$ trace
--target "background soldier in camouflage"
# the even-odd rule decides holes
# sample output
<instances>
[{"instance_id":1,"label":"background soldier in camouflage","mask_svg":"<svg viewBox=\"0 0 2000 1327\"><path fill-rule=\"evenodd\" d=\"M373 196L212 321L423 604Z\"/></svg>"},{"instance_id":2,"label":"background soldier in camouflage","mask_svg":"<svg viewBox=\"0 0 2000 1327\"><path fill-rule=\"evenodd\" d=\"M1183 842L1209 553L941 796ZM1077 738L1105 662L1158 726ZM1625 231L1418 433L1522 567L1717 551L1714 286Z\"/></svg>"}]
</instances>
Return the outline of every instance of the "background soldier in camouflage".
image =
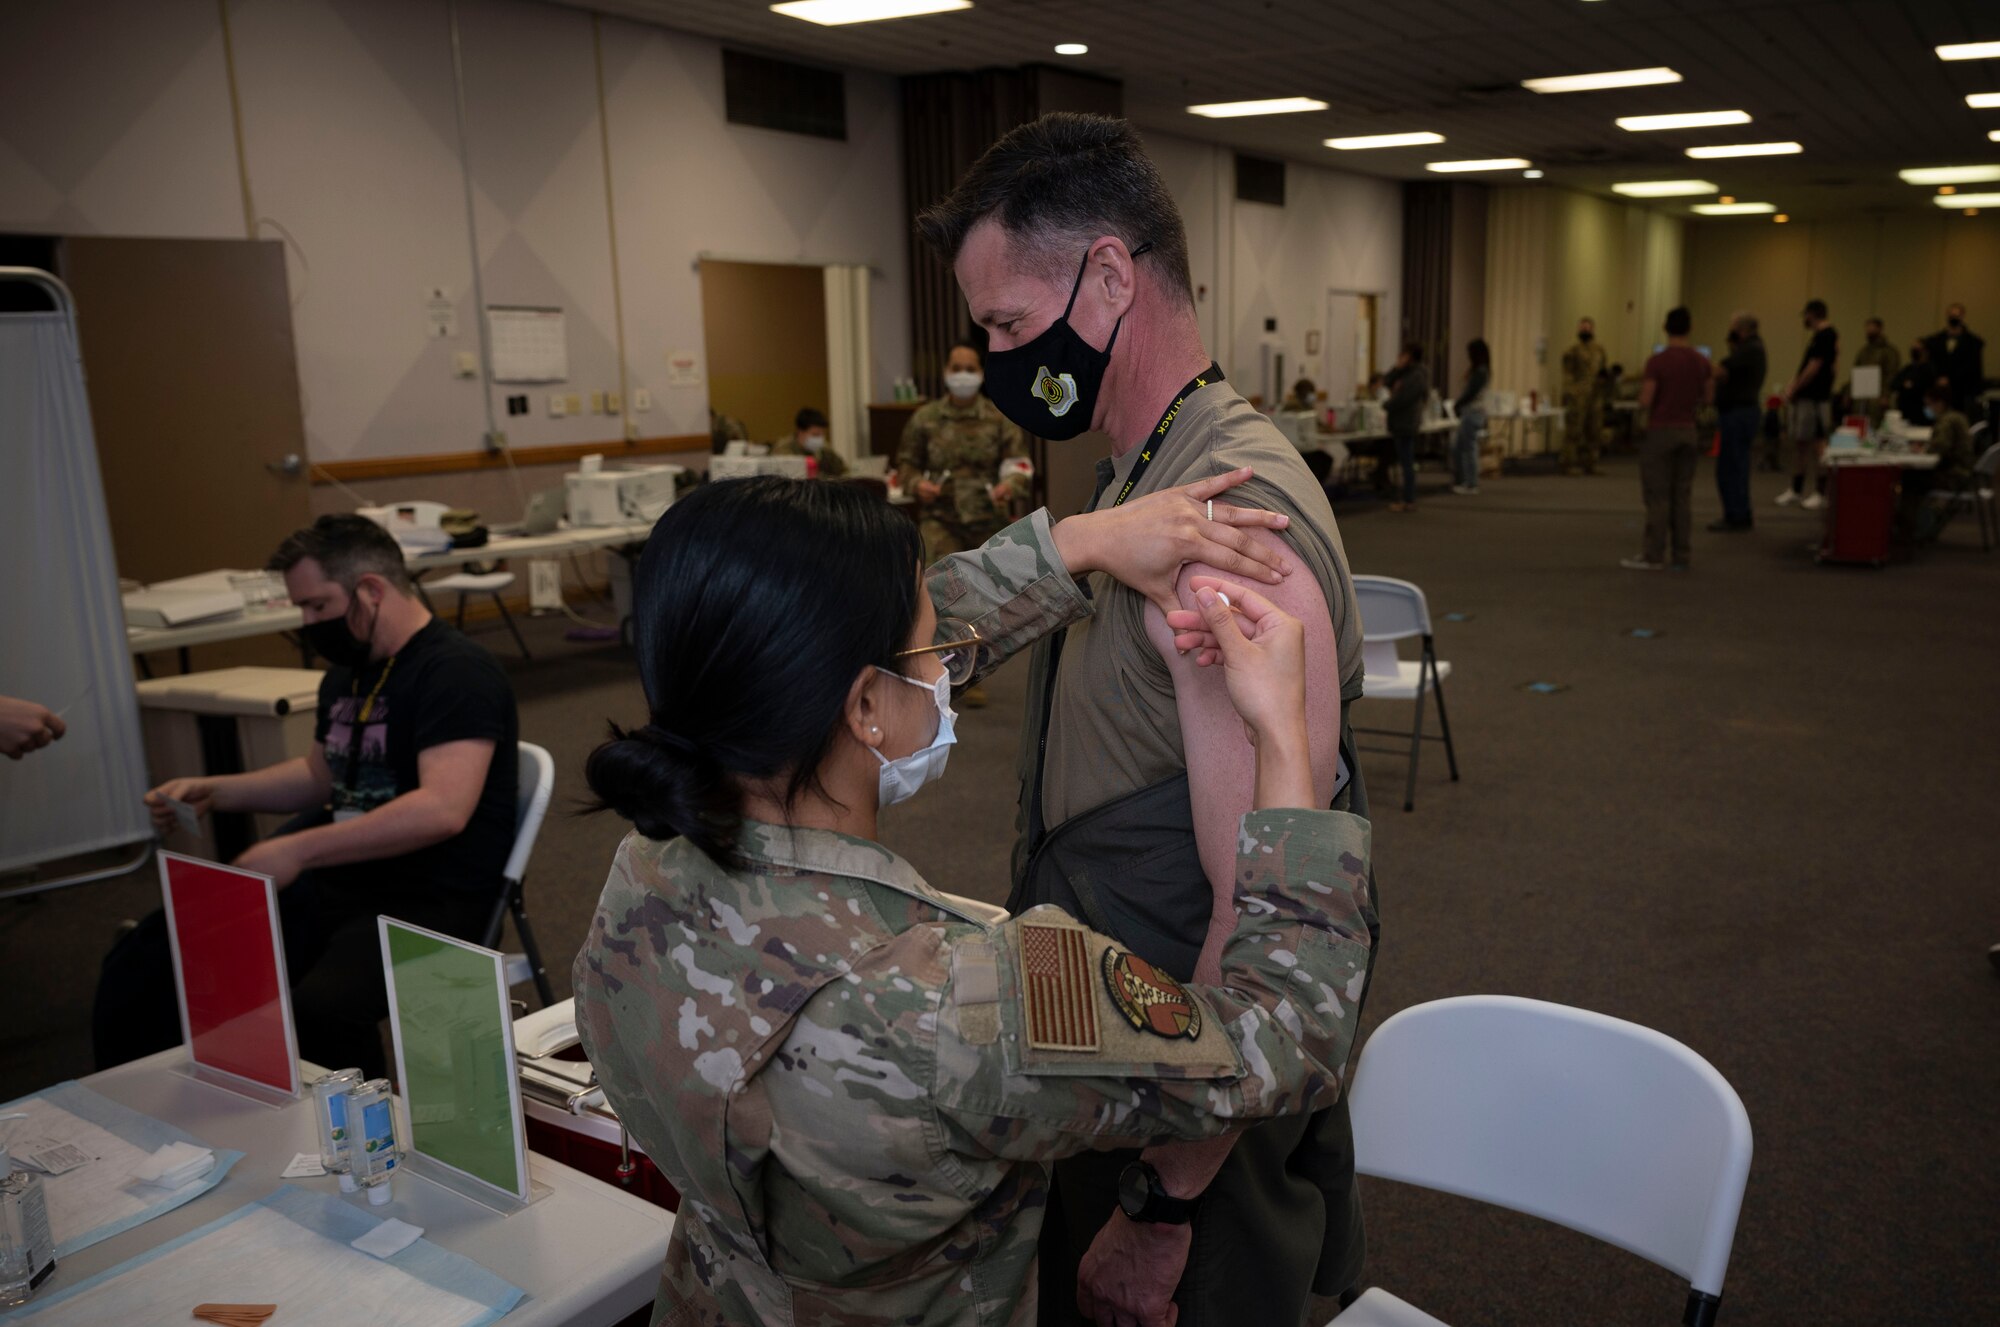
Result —
<instances>
[{"instance_id":1,"label":"background soldier in camouflage","mask_svg":"<svg viewBox=\"0 0 2000 1327\"><path fill-rule=\"evenodd\" d=\"M806 456L817 458L817 473L819 478L838 479L845 476L847 467L843 457L827 448L829 421L824 413L812 407L804 407L797 412L793 436L771 443L771 455Z\"/></svg>"},{"instance_id":2,"label":"background soldier in camouflage","mask_svg":"<svg viewBox=\"0 0 2000 1327\"><path fill-rule=\"evenodd\" d=\"M1011 502L1030 498L1032 471L1015 466L1003 477L1002 460L1029 460L1026 436L980 393L982 377L978 352L967 344L954 345L946 362L947 395L920 406L905 427L896 462L903 490L917 496L919 518L929 561L980 546L1006 523Z\"/></svg>"},{"instance_id":3,"label":"background soldier in camouflage","mask_svg":"<svg viewBox=\"0 0 2000 1327\"><path fill-rule=\"evenodd\" d=\"M817 667L771 626L879 621L878 602L914 588L880 551L902 519L843 487L749 479L700 489L662 518L639 568L640 657L653 719L592 755L592 788L647 829L623 842L574 973L579 1033L619 1116L684 1196L653 1320L681 1324L1029 1324L1034 1317L1037 1240L1048 1187L1044 1159L1086 1149L1219 1134L1247 1120L1309 1110L1338 1097L1368 963L1368 822L1344 813L1296 808L1314 796L1305 720L1305 629L1240 585L1204 582L1193 618L1217 637L1241 720L1256 737L1258 804L1237 826L1236 905L1242 914L1217 986L1182 986L1048 907L1005 921L995 909L937 891L876 841L875 762L854 752L896 725L904 682L937 681L972 663L913 648L886 668ZM1052 526L1041 511L928 573L907 640L960 639L939 625L947 616L978 631L984 669L1092 611L1076 576L1102 570L1149 594L1169 594L1175 568L1194 554L1266 573L1232 538L1268 517L1205 503L1249 476L1240 471ZM833 697L839 718L805 784L773 822L773 779L737 771L726 739L800 697ZM756 558L759 590L748 606L706 592ZM689 712L675 670L727 671ZM847 529L855 560L824 556L832 530ZM803 527L786 534L752 508L760 502ZM896 746L928 747L904 714Z\"/></svg>"},{"instance_id":4,"label":"background soldier in camouflage","mask_svg":"<svg viewBox=\"0 0 2000 1327\"><path fill-rule=\"evenodd\" d=\"M1594 341L1594 319L1580 318L1576 342L1563 354L1564 443L1560 459L1564 474L1595 474L1602 439L1603 379L1607 364L1606 351Z\"/></svg>"},{"instance_id":5,"label":"background soldier in camouflage","mask_svg":"<svg viewBox=\"0 0 2000 1327\"><path fill-rule=\"evenodd\" d=\"M1879 427L1889 404L1889 395L1894 381L1902 366L1901 353L1894 343L1886 338L1882 319L1870 317L1864 324L1865 340L1857 351L1853 363L1855 368L1874 366L1880 370L1880 389L1877 395L1866 403L1866 411L1872 427Z\"/></svg>"}]
</instances>

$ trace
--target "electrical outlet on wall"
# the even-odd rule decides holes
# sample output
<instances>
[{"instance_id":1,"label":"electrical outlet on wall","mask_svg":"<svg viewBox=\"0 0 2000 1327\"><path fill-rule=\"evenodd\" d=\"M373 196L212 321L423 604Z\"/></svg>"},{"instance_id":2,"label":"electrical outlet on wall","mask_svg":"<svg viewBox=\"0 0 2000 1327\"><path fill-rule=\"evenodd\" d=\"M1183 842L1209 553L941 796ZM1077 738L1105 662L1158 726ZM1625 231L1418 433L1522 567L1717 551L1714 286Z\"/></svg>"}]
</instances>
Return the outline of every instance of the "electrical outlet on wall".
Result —
<instances>
[{"instance_id":1,"label":"electrical outlet on wall","mask_svg":"<svg viewBox=\"0 0 2000 1327\"><path fill-rule=\"evenodd\" d=\"M564 396L565 413L573 416L583 414L582 400L580 395L576 393L569 393Z\"/></svg>"},{"instance_id":2,"label":"electrical outlet on wall","mask_svg":"<svg viewBox=\"0 0 2000 1327\"><path fill-rule=\"evenodd\" d=\"M561 563L554 559L534 559L529 562L530 574L531 611L538 613L546 611L560 611L563 605L561 582Z\"/></svg>"},{"instance_id":3,"label":"electrical outlet on wall","mask_svg":"<svg viewBox=\"0 0 2000 1327\"><path fill-rule=\"evenodd\" d=\"M589 406L591 414L600 414L605 413L605 394L601 390L590 393Z\"/></svg>"},{"instance_id":4,"label":"electrical outlet on wall","mask_svg":"<svg viewBox=\"0 0 2000 1327\"><path fill-rule=\"evenodd\" d=\"M567 412L565 408L565 397L561 394L551 393L548 398L548 410L550 417L557 418L564 417Z\"/></svg>"},{"instance_id":5,"label":"electrical outlet on wall","mask_svg":"<svg viewBox=\"0 0 2000 1327\"><path fill-rule=\"evenodd\" d=\"M467 351L456 352L453 358L455 376L463 378L477 377L479 370L477 354Z\"/></svg>"},{"instance_id":6,"label":"electrical outlet on wall","mask_svg":"<svg viewBox=\"0 0 2000 1327\"><path fill-rule=\"evenodd\" d=\"M615 392L606 393L605 410L607 414L614 415L622 413L623 407L622 394Z\"/></svg>"},{"instance_id":7,"label":"electrical outlet on wall","mask_svg":"<svg viewBox=\"0 0 2000 1327\"><path fill-rule=\"evenodd\" d=\"M632 408L635 413L646 413L651 411L653 407L652 396L649 389L641 387L632 390Z\"/></svg>"}]
</instances>

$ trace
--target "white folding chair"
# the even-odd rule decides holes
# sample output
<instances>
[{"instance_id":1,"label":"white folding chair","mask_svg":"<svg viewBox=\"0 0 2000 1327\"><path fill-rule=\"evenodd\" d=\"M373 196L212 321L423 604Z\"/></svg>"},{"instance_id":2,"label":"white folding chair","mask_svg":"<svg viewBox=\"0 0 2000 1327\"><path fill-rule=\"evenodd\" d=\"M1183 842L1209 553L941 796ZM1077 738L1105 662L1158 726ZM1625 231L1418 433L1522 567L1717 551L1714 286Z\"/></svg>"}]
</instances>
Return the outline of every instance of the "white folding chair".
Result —
<instances>
[{"instance_id":1,"label":"white folding chair","mask_svg":"<svg viewBox=\"0 0 2000 1327\"><path fill-rule=\"evenodd\" d=\"M511 913L524 952L506 954L506 977L510 986L532 980L544 1008L553 1002L552 989L528 921L524 899L525 871L552 796L555 766L549 751L529 742L517 742L518 773L515 839L503 873L502 890L482 939L486 948L495 948L501 940L505 918Z\"/></svg>"},{"instance_id":2,"label":"white folding chair","mask_svg":"<svg viewBox=\"0 0 2000 1327\"><path fill-rule=\"evenodd\" d=\"M1409 582L1389 577L1356 575L1352 577L1363 628L1364 698L1397 699L1414 701L1414 720L1409 739L1405 811L1412 811L1422 740L1441 740L1445 746L1452 781L1460 779L1442 691L1442 678L1450 674L1452 664L1437 659L1427 604L1420 588ZM1441 738L1425 734L1425 696L1435 700L1442 732ZM1420 641L1419 657L1414 660L1399 659L1396 642L1414 638ZM1401 736L1397 730L1354 727L1354 733L1381 736ZM1403 754L1399 750L1384 748L1359 748L1386 754Z\"/></svg>"},{"instance_id":3,"label":"white folding chair","mask_svg":"<svg viewBox=\"0 0 2000 1327\"><path fill-rule=\"evenodd\" d=\"M2000 510L1995 509L1995 492L1996 472L2000 472L2000 443L1995 443L1979 456L1969 477L1956 488L1936 491L1930 494L1931 501L1945 510L1945 520L1968 505L1973 509L1979 522L1982 551L1990 551L1996 535L2000 535ZM1975 443L1986 428L1985 420L1972 425L1971 434Z\"/></svg>"},{"instance_id":4,"label":"white folding chair","mask_svg":"<svg viewBox=\"0 0 2000 1327\"><path fill-rule=\"evenodd\" d=\"M533 658L501 595L516 583L516 573L503 570L481 573L462 570L428 581L418 577L416 583L420 596L429 604L431 591L455 592L458 596L454 624L463 631L467 594L489 594L524 660ZM434 500L410 500L368 510L369 515L393 534L399 528L437 528L448 505Z\"/></svg>"},{"instance_id":5,"label":"white folding chair","mask_svg":"<svg viewBox=\"0 0 2000 1327\"><path fill-rule=\"evenodd\" d=\"M1357 1172L1472 1198L1549 1220L1632 1252L1690 1281L1683 1323L1707 1327L1715 1321L1752 1153L1751 1127L1739 1096L1713 1066L1687 1047L1657 1031L1588 1011L1511 996L1481 995L1438 1000L1404 1009L1380 1025L1362 1050L1349 1095ZM1332 1321L1340 1327L1445 1327L1440 1321L1379 1288L1370 1288Z\"/></svg>"}]
</instances>

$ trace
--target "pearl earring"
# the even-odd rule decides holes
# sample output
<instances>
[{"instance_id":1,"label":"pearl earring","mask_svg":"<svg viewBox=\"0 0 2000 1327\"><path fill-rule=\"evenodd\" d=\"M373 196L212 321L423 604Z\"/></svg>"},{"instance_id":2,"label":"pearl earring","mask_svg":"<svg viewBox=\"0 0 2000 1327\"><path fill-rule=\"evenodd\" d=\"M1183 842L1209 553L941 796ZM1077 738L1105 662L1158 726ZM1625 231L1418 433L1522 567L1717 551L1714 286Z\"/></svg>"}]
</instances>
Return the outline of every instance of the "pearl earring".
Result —
<instances>
[{"instance_id":1,"label":"pearl earring","mask_svg":"<svg viewBox=\"0 0 2000 1327\"><path fill-rule=\"evenodd\" d=\"M871 734L879 735L881 730L876 726L871 726L870 730Z\"/></svg>"}]
</instances>

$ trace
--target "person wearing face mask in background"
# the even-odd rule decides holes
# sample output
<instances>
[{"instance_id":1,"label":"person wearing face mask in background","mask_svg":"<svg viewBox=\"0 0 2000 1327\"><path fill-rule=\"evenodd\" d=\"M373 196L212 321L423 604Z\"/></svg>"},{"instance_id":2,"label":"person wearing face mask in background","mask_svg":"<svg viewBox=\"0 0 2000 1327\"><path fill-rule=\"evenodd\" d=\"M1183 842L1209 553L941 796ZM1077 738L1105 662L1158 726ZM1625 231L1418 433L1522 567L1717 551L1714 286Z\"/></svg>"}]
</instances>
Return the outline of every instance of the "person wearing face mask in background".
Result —
<instances>
[{"instance_id":1,"label":"person wearing face mask in background","mask_svg":"<svg viewBox=\"0 0 2000 1327\"><path fill-rule=\"evenodd\" d=\"M1937 383L1939 376L1935 366L1930 362L1928 345L1920 339L1910 345L1908 360L1885 387L1886 396L1905 421L1912 424L1921 423L1929 389Z\"/></svg>"},{"instance_id":2,"label":"person wearing face mask in background","mask_svg":"<svg viewBox=\"0 0 2000 1327\"><path fill-rule=\"evenodd\" d=\"M223 811L297 815L284 833L248 847L233 864L275 878L300 1054L324 1064L355 1065L372 1077L386 1071L378 1024L388 1011L375 917L381 913L462 938L479 940L491 912L515 829L518 718L510 683L493 656L432 614L414 590L398 543L376 523L355 515L328 515L287 538L270 560L303 615L302 637L330 665L320 683L314 743L307 755L251 772L172 779L145 795L155 822L164 832L176 823L170 797L204 816ZM104 961L93 1017L96 1059L100 1069L178 1044L181 1036L163 913L154 912L120 940Z\"/></svg>"},{"instance_id":3,"label":"person wearing face mask in background","mask_svg":"<svg viewBox=\"0 0 2000 1327\"><path fill-rule=\"evenodd\" d=\"M1560 461L1564 475L1596 474L1602 438L1603 381L1608 363L1605 349L1594 340L1594 320L1586 317L1579 320L1576 341L1562 357L1564 417L1564 439Z\"/></svg>"},{"instance_id":4,"label":"person wearing face mask in background","mask_svg":"<svg viewBox=\"0 0 2000 1327\"><path fill-rule=\"evenodd\" d=\"M1864 324L1864 344L1857 350L1853 363L1855 368L1874 367L1880 370L1880 391L1865 407L1871 428L1879 428L1890 403L1891 388L1902 366L1902 357L1897 347L1886 338L1882 319L1871 317Z\"/></svg>"},{"instance_id":5,"label":"person wearing face mask in background","mask_svg":"<svg viewBox=\"0 0 2000 1327\"><path fill-rule=\"evenodd\" d=\"M1936 381L1928 388L1923 412L1912 421L1930 426L1930 439L1916 447L1938 457L1937 466L1928 470L1908 469L1900 476L1897 520L1899 533L1908 543L1929 544L1942 529L1945 513L1928 500L1932 492L1956 492L1972 477L1976 454L1971 424L1966 415L1953 404L1951 386L1945 381Z\"/></svg>"},{"instance_id":6,"label":"person wearing face mask in background","mask_svg":"<svg viewBox=\"0 0 2000 1327\"><path fill-rule=\"evenodd\" d=\"M1925 339L1928 355L1936 371L1949 385L1952 408L1972 414L1976 411L1979 397L1984 389L1983 340L1967 328L1965 305L1954 302L1946 308L1945 328Z\"/></svg>"},{"instance_id":7,"label":"person wearing face mask in background","mask_svg":"<svg viewBox=\"0 0 2000 1327\"><path fill-rule=\"evenodd\" d=\"M979 351L966 342L955 343L947 356L944 378L947 395L919 406L905 426L896 461L901 489L916 496L918 520L929 562L980 546L1007 523L1013 504L1031 497L1033 472L1026 435L980 391L984 382ZM968 708L982 708L988 702L983 687L972 686L959 697Z\"/></svg>"},{"instance_id":8,"label":"person wearing face mask in background","mask_svg":"<svg viewBox=\"0 0 2000 1327\"><path fill-rule=\"evenodd\" d=\"M954 733L947 691L1095 611L1078 578L1097 571L1169 602L1175 573L1208 539L1268 518L1206 502L1249 476L1239 471L1055 523L1041 510L924 573L918 531L901 515L855 488L764 477L701 487L662 516L634 572L636 647L648 721L600 745L585 770L602 808L630 819L573 971L577 1030L608 1101L683 1198L656 1298L655 1321L722 1325L899 1323L983 1327L1034 1321L1038 1236L1048 1205L1048 1162L1089 1150L1214 1135L1331 1102L1360 1019L1349 985L1368 960L1366 820L1319 807L1308 738L1305 628L1257 592L1223 580L1197 580L1196 611L1169 610L1169 626L1213 630L1234 724L1254 741L1255 794L1230 835L1232 891L1244 918L1211 984L1183 983L1054 906L1014 916L936 887L879 840L878 813L944 775Z\"/></svg>"},{"instance_id":9,"label":"person wearing face mask in background","mask_svg":"<svg viewBox=\"0 0 2000 1327\"><path fill-rule=\"evenodd\" d=\"M827 447L829 420L823 412L813 407L803 407L796 414L793 436L771 443L771 455L811 456L817 459L817 473L819 478L836 479L844 477L847 470L845 459Z\"/></svg>"}]
</instances>

